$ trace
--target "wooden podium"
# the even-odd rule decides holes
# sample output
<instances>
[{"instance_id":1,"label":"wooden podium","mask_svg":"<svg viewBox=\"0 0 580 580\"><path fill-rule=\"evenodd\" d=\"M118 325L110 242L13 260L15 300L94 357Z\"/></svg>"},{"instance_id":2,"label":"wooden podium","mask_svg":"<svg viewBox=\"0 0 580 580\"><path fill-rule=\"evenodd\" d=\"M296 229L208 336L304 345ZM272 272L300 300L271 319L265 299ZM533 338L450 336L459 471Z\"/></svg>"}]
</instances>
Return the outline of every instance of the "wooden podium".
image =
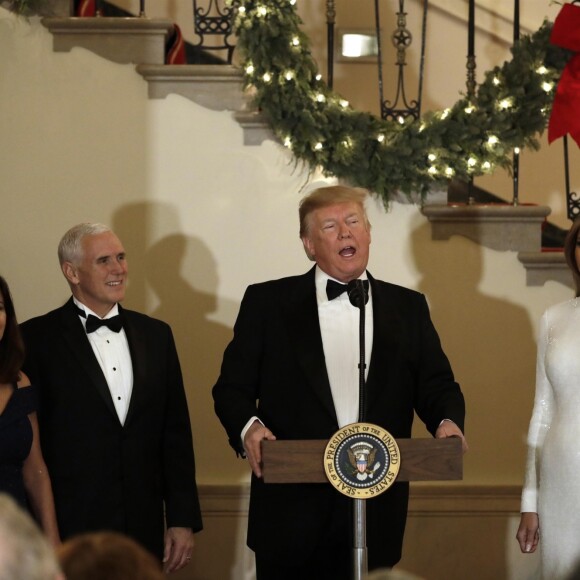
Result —
<instances>
[{"instance_id":1,"label":"wooden podium","mask_svg":"<svg viewBox=\"0 0 580 580\"><path fill-rule=\"evenodd\" d=\"M277 440L273 441L263 440L262 447L263 479L265 483L329 483L323 467L323 456L327 441L323 440ZM461 480L463 469L461 440L457 438L436 439L428 438L396 439L402 459L397 481L428 481Z\"/></svg>"},{"instance_id":2,"label":"wooden podium","mask_svg":"<svg viewBox=\"0 0 580 580\"><path fill-rule=\"evenodd\" d=\"M324 453L328 442L324 440L278 440L272 441L262 440L262 471L263 479L266 484L297 483L326 483L330 485L324 470ZM460 438L433 439L429 438L397 439L400 457L400 465L397 481L428 481L461 480L463 471L462 452L462 444ZM354 499L354 526L355 536L353 578L357 580L366 577L366 523L365 500Z\"/></svg>"}]
</instances>

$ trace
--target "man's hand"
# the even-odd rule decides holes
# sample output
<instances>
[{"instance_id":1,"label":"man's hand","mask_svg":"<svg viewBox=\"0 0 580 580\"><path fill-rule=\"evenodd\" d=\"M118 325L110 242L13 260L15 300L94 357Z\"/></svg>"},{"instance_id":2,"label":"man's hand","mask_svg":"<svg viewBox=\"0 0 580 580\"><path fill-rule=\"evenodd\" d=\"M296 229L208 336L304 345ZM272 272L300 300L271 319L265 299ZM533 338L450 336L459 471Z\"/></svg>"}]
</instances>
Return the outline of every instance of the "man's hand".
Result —
<instances>
[{"instance_id":1,"label":"man's hand","mask_svg":"<svg viewBox=\"0 0 580 580\"><path fill-rule=\"evenodd\" d=\"M444 420L439 426L434 437L439 438L457 437L461 439L463 452L464 454L468 449L468 445L466 440L462 432L457 425L453 422L449 420Z\"/></svg>"},{"instance_id":2,"label":"man's hand","mask_svg":"<svg viewBox=\"0 0 580 580\"><path fill-rule=\"evenodd\" d=\"M172 527L167 529L165 536L165 542L163 562L164 573L169 573L177 571L187 565L191 559L194 543L194 536L190 528L176 527Z\"/></svg>"},{"instance_id":3,"label":"man's hand","mask_svg":"<svg viewBox=\"0 0 580 580\"><path fill-rule=\"evenodd\" d=\"M261 464L261 441L265 439L268 440L277 440L273 433L258 421L254 421L254 423L250 426L245 435L243 443L250 466L257 477L262 477Z\"/></svg>"},{"instance_id":4,"label":"man's hand","mask_svg":"<svg viewBox=\"0 0 580 580\"><path fill-rule=\"evenodd\" d=\"M521 515L520 525L516 535L520 548L523 553L532 553L536 550L539 540L539 521L538 514L534 512L523 512Z\"/></svg>"}]
</instances>

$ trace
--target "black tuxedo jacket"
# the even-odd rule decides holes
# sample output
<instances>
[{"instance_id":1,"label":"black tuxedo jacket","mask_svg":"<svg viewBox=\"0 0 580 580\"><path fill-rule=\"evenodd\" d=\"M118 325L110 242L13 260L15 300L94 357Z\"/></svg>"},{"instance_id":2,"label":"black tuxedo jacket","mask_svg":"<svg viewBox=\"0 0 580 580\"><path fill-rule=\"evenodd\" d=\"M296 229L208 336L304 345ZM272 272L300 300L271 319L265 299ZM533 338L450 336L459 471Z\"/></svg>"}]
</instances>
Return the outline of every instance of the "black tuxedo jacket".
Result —
<instances>
[{"instance_id":1,"label":"black tuxedo jacket","mask_svg":"<svg viewBox=\"0 0 580 580\"><path fill-rule=\"evenodd\" d=\"M39 390L40 404L38 414L42 449L51 476L60 531L63 538L82 532L97 530L113 530L128 534L160 558L163 550L164 512L167 526L191 527L195 532L202 528L195 478L195 468L190 421L178 358L171 330L167 324L139 313L119 308L130 349L134 378L130 404L124 426L120 423L105 379L71 298L64 306L21 324L27 352L24 370Z\"/></svg>"},{"instance_id":2,"label":"black tuxedo jacket","mask_svg":"<svg viewBox=\"0 0 580 580\"><path fill-rule=\"evenodd\" d=\"M240 433L250 417L257 415L278 439L327 439L339 429L326 368L318 316L313 268L306 274L250 286L245 293L234 329L234 337L225 352L219 379L213 390L216 412L224 426L234 449L242 451ZM366 386L366 421L380 425L397 438L409 438L415 411L433 435L443 418L451 419L463 430L464 400L432 322L424 296L414 291L376 280L369 275L373 304L373 346ZM351 501L326 484L265 484L253 476L249 518L248 545L260 555L282 561L286 558L295 562L307 556L337 512L343 512L337 533L349 534L352 524L349 514ZM367 541L370 567L392 566L400 559L408 499L408 484L395 483L386 493L367 501Z\"/></svg>"}]
</instances>

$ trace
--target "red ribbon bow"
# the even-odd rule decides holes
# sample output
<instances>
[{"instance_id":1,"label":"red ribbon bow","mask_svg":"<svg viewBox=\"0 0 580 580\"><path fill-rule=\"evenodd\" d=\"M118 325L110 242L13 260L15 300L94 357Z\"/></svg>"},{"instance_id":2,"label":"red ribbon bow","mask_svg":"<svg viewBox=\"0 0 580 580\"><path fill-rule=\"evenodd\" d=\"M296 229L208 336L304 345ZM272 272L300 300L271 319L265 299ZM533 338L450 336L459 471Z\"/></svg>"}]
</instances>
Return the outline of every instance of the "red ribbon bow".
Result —
<instances>
[{"instance_id":1,"label":"red ribbon bow","mask_svg":"<svg viewBox=\"0 0 580 580\"><path fill-rule=\"evenodd\" d=\"M551 44L576 52L570 59L562 73L554 99L548 130L548 143L569 133L580 147L580 12L580 6L565 3L555 20L551 33L550 40Z\"/></svg>"}]
</instances>

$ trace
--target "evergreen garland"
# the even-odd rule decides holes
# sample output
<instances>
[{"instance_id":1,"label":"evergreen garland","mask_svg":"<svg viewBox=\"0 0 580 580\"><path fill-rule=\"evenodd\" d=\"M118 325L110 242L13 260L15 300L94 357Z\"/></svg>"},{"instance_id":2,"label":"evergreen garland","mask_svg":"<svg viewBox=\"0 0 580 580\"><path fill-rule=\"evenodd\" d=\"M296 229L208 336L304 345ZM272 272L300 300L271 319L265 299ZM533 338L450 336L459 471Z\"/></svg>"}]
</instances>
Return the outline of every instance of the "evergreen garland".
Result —
<instances>
[{"instance_id":1,"label":"evergreen garland","mask_svg":"<svg viewBox=\"0 0 580 580\"><path fill-rule=\"evenodd\" d=\"M473 97L462 96L451 108L426 114L419 120L384 121L369 113L353 110L342 97L328 88L319 73L295 8L296 0L239 0L235 27L247 86L254 91L254 104L263 112L279 140L294 153L295 159L304 161L312 168L321 168L323 172L374 192L387 204L397 193L425 195L433 186L444 187L451 178L467 181L471 177L493 172L496 167L511 168L511 157L515 148L539 148L537 137L545 130L557 81L569 56L568 52L548 44L552 24L546 21L534 35L524 37L512 48L512 60L486 73L484 82L478 86Z\"/></svg>"}]
</instances>

